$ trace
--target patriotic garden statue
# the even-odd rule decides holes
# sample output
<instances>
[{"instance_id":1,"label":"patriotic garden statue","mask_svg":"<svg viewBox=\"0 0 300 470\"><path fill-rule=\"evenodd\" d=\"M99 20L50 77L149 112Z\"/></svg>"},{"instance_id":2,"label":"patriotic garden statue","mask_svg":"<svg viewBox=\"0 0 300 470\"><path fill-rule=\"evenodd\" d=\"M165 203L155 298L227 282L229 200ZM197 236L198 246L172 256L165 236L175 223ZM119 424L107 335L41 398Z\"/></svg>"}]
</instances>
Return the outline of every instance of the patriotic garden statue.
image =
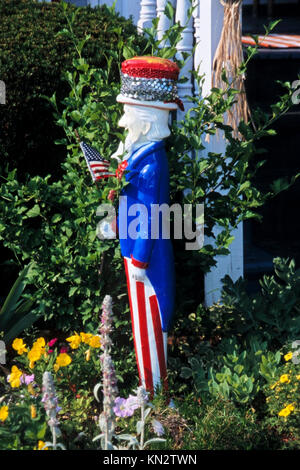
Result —
<instances>
[{"instance_id":1,"label":"patriotic garden statue","mask_svg":"<svg viewBox=\"0 0 300 470\"><path fill-rule=\"evenodd\" d=\"M118 227L121 251L125 264L135 349L140 381L152 394L158 385L167 389L167 333L171 323L174 305L175 289L174 266L171 240L162 238L162 224L158 223L158 217L154 220L152 208L169 203L169 178L168 165L163 139L170 135L168 124L169 112L183 107L177 93L178 66L170 60L156 57L145 56L132 58L122 63L122 82L121 91L116 100L124 105L124 114L118 124L129 131L125 143L121 143L116 153L110 156L119 160L118 176L124 172L127 184L122 190L119 204Z\"/></svg>"}]
</instances>

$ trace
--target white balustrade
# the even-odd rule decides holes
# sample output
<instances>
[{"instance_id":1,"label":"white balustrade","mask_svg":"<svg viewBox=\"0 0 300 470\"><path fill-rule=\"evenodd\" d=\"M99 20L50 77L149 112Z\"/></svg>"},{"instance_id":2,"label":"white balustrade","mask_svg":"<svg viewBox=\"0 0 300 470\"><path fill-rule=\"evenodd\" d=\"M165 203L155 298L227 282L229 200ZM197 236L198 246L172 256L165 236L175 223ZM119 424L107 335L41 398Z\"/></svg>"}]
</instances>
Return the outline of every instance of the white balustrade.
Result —
<instances>
[{"instance_id":1,"label":"white balustrade","mask_svg":"<svg viewBox=\"0 0 300 470\"><path fill-rule=\"evenodd\" d=\"M156 9L157 5L156 4L156 0L141 0L140 5L140 17L138 21L137 26L139 31L142 32L144 28L148 28L152 27L152 20L157 17L156 16L157 14Z\"/></svg>"},{"instance_id":2,"label":"white balustrade","mask_svg":"<svg viewBox=\"0 0 300 470\"><path fill-rule=\"evenodd\" d=\"M194 54L194 70L199 73L201 61L201 52L200 48L201 32L200 9L200 0L193 0L193 4L194 30L195 45ZM198 85L195 79L194 84L194 89L195 95L196 95L200 94L199 93Z\"/></svg>"},{"instance_id":3,"label":"white balustrade","mask_svg":"<svg viewBox=\"0 0 300 470\"><path fill-rule=\"evenodd\" d=\"M157 17L159 18L157 36L160 41L163 37L164 33L168 30L173 23L173 21L168 18L164 13L166 5L168 2L168 0L157 0ZM174 8L176 1L177 0L169 0L169 1L173 6ZM164 43L163 41L160 46L160 47L164 47L168 45L168 42Z\"/></svg>"},{"instance_id":4,"label":"white balustrade","mask_svg":"<svg viewBox=\"0 0 300 470\"><path fill-rule=\"evenodd\" d=\"M183 119L185 114L190 107L190 103L186 98L186 96L191 96L193 88L192 81L192 76L191 72L193 68L193 59L192 55L193 47L193 18L188 18L188 10L191 5L190 0L177 0L177 6L176 10L175 21L180 23L180 25L186 27L182 33L181 38L177 45L177 57L180 61L184 59L183 53L187 52L191 56L186 60L185 64L181 70L180 76L187 77L187 82L178 84L178 92L179 96L183 102L185 109L185 113L179 110L177 114L178 121L179 120Z\"/></svg>"}]
</instances>

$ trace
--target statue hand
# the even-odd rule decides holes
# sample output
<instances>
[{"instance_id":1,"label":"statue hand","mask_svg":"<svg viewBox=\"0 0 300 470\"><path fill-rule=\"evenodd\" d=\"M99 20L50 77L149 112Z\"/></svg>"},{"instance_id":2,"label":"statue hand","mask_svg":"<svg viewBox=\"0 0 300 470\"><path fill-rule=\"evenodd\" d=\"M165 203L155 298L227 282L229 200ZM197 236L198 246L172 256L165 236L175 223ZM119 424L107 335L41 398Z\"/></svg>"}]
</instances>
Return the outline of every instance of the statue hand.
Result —
<instances>
[{"instance_id":1,"label":"statue hand","mask_svg":"<svg viewBox=\"0 0 300 470\"><path fill-rule=\"evenodd\" d=\"M116 159L119 164L122 160L117 156L118 155L113 154L112 154L110 158L112 159Z\"/></svg>"},{"instance_id":2,"label":"statue hand","mask_svg":"<svg viewBox=\"0 0 300 470\"><path fill-rule=\"evenodd\" d=\"M121 158L119 158L124 152L124 143L122 142L120 142L117 151L112 154L110 158L112 159L116 159L118 162L119 164L122 161Z\"/></svg>"},{"instance_id":3,"label":"statue hand","mask_svg":"<svg viewBox=\"0 0 300 470\"><path fill-rule=\"evenodd\" d=\"M141 268L137 267L132 264L131 263L131 268L130 270L132 279L136 280L141 282L145 280L146 276L146 269Z\"/></svg>"}]
</instances>

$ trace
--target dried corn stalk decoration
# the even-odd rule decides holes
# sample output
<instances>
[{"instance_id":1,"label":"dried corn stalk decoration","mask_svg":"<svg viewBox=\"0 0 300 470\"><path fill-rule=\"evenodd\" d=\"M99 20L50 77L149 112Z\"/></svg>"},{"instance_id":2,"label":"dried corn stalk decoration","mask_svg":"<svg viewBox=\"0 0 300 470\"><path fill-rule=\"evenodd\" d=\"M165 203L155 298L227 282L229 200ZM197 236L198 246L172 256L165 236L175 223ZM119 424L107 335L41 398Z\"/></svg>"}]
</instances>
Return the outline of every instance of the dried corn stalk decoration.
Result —
<instances>
[{"instance_id":1,"label":"dried corn stalk decoration","mask_svg":"<svg viewBox=\"0 0 300 470\"><path fill-rule=\"evenodd\" d=\"M223 27L220 40L216 51L213 63L212 86L225 90L228 86L222 79L222 73L225 69L226 76L233 88L241 92L236 95L236 102L228 112L224 121L233 128L235 137L239 137L238 126L240 121L243 120L247 123L250 116L250 112L246 96L244 82L245 76L241 74L237 75L238 70L243 61L242 38L242 34L241 21L240 17L242 0L219 0L224 7L224 16Z\"/></svg>"}]
</instances>

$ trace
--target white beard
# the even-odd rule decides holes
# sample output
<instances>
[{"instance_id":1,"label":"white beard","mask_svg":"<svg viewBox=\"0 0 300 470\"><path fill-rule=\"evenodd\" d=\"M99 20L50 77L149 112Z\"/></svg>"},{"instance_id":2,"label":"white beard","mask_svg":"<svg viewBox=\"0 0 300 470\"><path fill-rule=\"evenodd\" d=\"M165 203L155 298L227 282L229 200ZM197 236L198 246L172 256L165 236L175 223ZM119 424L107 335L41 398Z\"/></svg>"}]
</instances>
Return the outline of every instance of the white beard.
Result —
<instances>
[{"instance_id":1,"label":"white beard","mask_svg":"<svg viewBox=\"0 0 300 470\"><path fill-rule=\"evenodd\" d=\"M129 135L126 138L124 143L122 142L121 141L117 150L111 157L111 158L115 158L121 162L121 160L119 157L123 156L122 161L127 160L133 151L138 147L148 142L148 139L143 135L141 133L137 139L133 141Z\"/></svg>"}]
</instances>

